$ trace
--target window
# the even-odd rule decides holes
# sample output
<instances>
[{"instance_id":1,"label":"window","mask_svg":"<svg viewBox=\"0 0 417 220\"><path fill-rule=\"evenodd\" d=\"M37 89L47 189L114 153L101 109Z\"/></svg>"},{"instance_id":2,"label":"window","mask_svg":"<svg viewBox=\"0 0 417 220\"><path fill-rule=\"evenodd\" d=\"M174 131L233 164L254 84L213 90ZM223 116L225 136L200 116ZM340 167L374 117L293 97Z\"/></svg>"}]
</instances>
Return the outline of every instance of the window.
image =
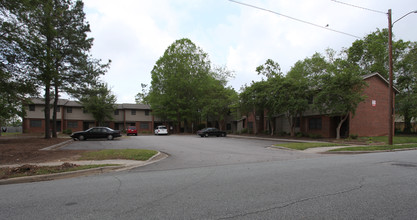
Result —
<instances>
[{"instance_id":1,"label":"window","mask_svg":"<svg viewBox=\"0 0 417 220\"><path fill-rule=\"evenodd\" d=\"M140 128L143 129L149 129L149 124L147 123L140 123Z\"/></svg>"},{"instance_id":2,"label":"window","mask_svg":"<svg viewBox=\"0 0 417 220\"><path fill-rule=\"evenodd\" d=\"M314 102L314 97L312 95L308 97L308 104L313 104Z\"/></svg>"},{"instance_id":3,"label":"window","mask_svg":"<svg viewBox=\"0 0 417 220\"><path fill-rule=\"evenodd\" d=\"M30 127L34 128L37 127L42 127L42 121L40 120L30 120Z\"/></svg>"},{"instance_id":4,"label":"window","mask_svg":"<svg viewBox=\"0 0 417 220\"><path fill-rule=\"evenodd\" d=\"M114 112L114 115L119 115L119 110L117 108Z\"/></svg>"},{"instance_id":5,"label":"window","mask_svg":"<svg viewBox=\"0 0 417 220\"><path fill-rule=\"evenodd\" d=\"M321 130L322 126L322 118L310 118L309 121L309 129L312 130Z\"/></svg>"},{"instance_id":6,"label":"window","mask_svg":"<svg viewBox=\"0 0 417 220\"><path fill-rule=\"evenodd\" d=\"M29 111L35 111L35 105L31 104L30 106L29 104Z\"/></svg>"},{"instance_id":7,"label":"window","mask_svg":"<svg viewBox=\"0 0 417 220\"><path fill-rule=\"evenodd\" d=\"M136 115L136 110L131 110L131 115Z\"/></svg>"},{"instance_id":8,"label":"window","mask_svg":"<svg viewBox=\"0 0 417 220\"><path fill-rule=\"evenodd\" d=\"M78 122L76 121L68 121L67 123L67 127L70 128L78 128Z\"/></svg>"},{"instance_id":9,"label":"window","mask_svg":"<svg viewBox=\"0 0 417 220\"><path fill-rule=\"evenodd\" d=\"M61 107L58 106L56 112L60 112Z\"/></svg>"},{"instance_id":10,"label":"window","mask_svg":"<svg viewBox=\"0 0 417 220\"><path fill-rule=\"evenodd\" d=\"M88 113L87 109L83 108L83 113Z\"/></svg>"},{"instance_id":11,"label":"window","mask_svg":"<svg viewBox=\"0 0 417 220\"><path fill-rule=\"evenodd\" d=\"M72 107L67 107L67 113L72 113Z\"/></svg>"},{"instance_id":12,"label":"window","mask_svg":"<svg viewBox=\"0 0 417 220\"><path fill-rule=\"evenodd\" d=\"M248 131L251 133L253 130L253 122L248 122Z\"/></svg>"},{"instance_id":13,"label":"window","mask_svg":"<svg viewBox=\"0 0 417 220\"><path fill-rule=\"evenodd\" d=\"M145 110L145 115L148 116L149 114L149 110Z\"/></svg>"}]
</instances>

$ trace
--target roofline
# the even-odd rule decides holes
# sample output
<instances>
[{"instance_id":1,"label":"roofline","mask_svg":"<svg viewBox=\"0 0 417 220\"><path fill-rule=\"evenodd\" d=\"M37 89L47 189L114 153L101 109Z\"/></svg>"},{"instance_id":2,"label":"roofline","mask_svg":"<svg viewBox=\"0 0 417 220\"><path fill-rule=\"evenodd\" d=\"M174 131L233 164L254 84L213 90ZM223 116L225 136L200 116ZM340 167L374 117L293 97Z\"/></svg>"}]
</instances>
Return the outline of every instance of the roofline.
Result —
<instances>
[{"instance_id":1,"label":"roofline","mask_svg":"<svg viewBox=\"0 0 417 220\"><path fill-rule=\"evenodd\" d=\"M143 104L129 103L115 103L116 109L123 110L129 109L142 110L151 110L151 109L150 105ZM81 103L79 101L73 100L63 99L59 99L60 102L63 102L61 103L59 103L58 106L73 107L82 107ZM44 100L41 98L36 98L36 97L30 99L31 104L39 105L43 105L44 104ZM76 103L80 105L74 105L71 103ZM53 103L53 99L51 99L51 104Z\"/></svg>"},{"instance_id":2,"label":"roofline","mask_svg":"<svg viewBox=\"0 0 417 220\"><path fill-rule=\"evenodd\" d=\"M390 84L389 81L380 74L377 72L374 73L365 75L362 76L364 80L365 80L374 76L377 76L389 85ZM399 91L394 85L393 88L397 94L398 92L399 94Z\"/></svg>"}]
</instances>

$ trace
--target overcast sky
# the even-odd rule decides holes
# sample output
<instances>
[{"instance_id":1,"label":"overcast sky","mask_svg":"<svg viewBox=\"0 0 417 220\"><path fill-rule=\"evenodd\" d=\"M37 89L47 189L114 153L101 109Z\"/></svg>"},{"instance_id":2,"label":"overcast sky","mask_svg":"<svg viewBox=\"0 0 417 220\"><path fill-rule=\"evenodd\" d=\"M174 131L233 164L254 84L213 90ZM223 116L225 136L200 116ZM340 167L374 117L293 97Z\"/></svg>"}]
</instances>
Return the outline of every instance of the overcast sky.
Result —
<instances>
[{"instance_id":1,"label":"overcast sky","mask_svg":"<svg viewBox=\"0 0 417 220\"><path fill-rule=\"evenodd\" d=\"M208 54L212 63L216 65L223 65L235 72L235 77L228 83L238 91L241 86L260 79L255 70L257 66L264 64L267 59L272 59L279 63L284 73L288 72L297 61L311 56L316 52L323 53L327 47L339 51L350 46L357 38L303 23L282 16L234 3L226 0L84 0L86 16L91 28L90 36L94 38L93 57L105 60L112 59L111 68L102 79L109 84L119 103L134 103L134 97L141 90L140 83L151 84L151 69L167 48L177 39L188 38ZM275 12L318 25L357 36L363 37L377 29L388 28L388 15L345 5L329 0L237 0L244 3L258 6ZM410 11L417 10L417 1L411 0L339 0L343 2L383 12L392 9L394 21ZM411 14L395 24L393 31L396 39L417 41L417 14Z\"/></svg>"}]
</instances>

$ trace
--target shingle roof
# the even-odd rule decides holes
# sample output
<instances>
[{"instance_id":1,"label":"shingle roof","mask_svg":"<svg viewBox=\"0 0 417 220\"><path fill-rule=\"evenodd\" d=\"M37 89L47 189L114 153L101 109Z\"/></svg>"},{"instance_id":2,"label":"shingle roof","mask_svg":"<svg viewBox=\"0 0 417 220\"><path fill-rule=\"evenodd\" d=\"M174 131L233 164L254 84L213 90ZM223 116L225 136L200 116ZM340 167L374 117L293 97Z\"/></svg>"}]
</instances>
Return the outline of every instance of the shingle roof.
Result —
<instances>
[{"instance_id":1,"label":"shingle roof","mask_svg":"<svg viewBox=\"0 0 417 220\"><path fill-rule=\"evenodd\" d=\"M140 104L124 103L122 104L116 104L116 108L119 109L133 109L150 110L150 105ZM66 99L59 99L58 102L58 106L78 107L82 107L82 105L77 101L73 101ZM32 98L31 100L33 104L43 105L44 103L44 99L38 98ZM50 103L53 104L53 99L51 99Z\"/></svg>"}]
</instances>

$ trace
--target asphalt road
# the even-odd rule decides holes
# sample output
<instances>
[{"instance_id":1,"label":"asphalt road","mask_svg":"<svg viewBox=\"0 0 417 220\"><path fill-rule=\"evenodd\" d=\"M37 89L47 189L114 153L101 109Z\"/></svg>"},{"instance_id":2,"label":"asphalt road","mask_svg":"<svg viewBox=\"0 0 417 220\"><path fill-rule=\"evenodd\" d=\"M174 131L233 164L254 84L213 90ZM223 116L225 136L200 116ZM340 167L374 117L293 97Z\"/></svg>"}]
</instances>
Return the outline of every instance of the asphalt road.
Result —
<instances>
[{"instance_id":1,"label":"asphalt road","mask_svg":"<svg viewBox=\"0 0 417 220\"><path fill-rule=\"evenodd\" d=\"M171 155L168 159L149 166L128 171L44 182L7 185L0 186L0 219L415 219L417 215L417 151L410 151L353 155L316 155L283 150L268 149L272 142L227 138L203 138L188 136L170 136L164 137L144 136L120 139L119 141L96 141L76 142L68 146L67 149L94 148L146 148L161 150Z\"/></svg>"}]
</instances>

